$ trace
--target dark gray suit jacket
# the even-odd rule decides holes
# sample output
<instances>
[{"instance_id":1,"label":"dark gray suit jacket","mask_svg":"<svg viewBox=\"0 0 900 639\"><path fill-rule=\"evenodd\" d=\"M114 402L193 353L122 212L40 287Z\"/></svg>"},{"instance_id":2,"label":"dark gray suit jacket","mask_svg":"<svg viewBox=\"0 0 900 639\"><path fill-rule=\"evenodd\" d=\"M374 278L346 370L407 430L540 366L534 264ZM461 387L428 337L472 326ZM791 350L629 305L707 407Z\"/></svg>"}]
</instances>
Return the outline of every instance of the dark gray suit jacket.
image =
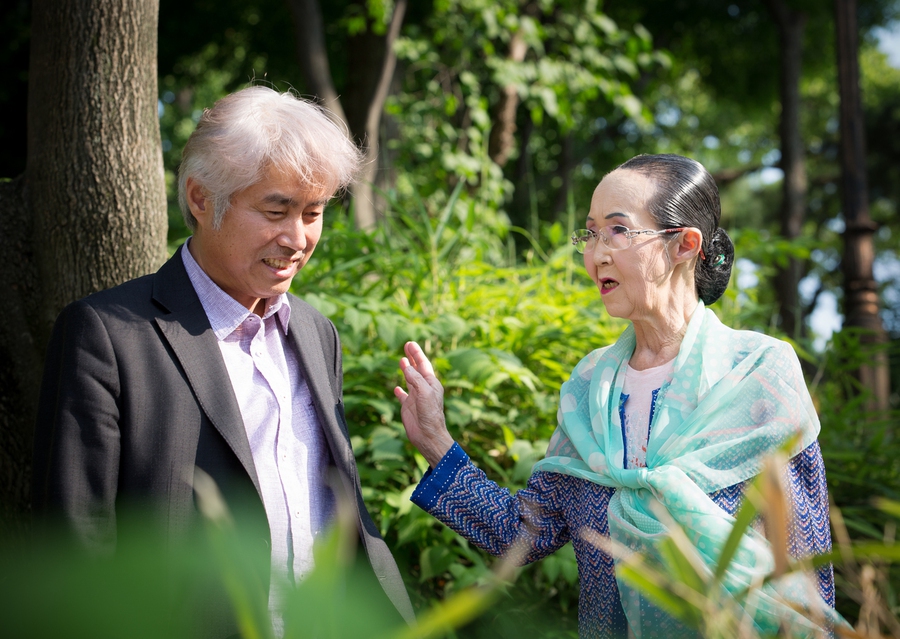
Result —
<instances>
[{"instance_id":1,"label":"dark gray suit jacket","mask_svg":"<svg viewBox=\"0 0 900 639\"><path fill-rule=\"evenodd\" d=\"M265 521L255 467L242 418L215 335L185 270L179 251L156 273L90 296L66 307L57 320L49 346L36 431L33 477L35 511L58 513L81 544L101 551L114 549L117 539L117 506L132 503L150 507L171 534L192 528L198 519L191 482L195 465L213 477L229 503L250 495L249 510ZM414 619L411 605L394 559L363 504L356 464L343 411L341 347L334 325L308 304L291 295L289 342L296 349L337 470L355 501L359 538L374 572L390 600L407 621Z\"/></svg>"}]
</instances>

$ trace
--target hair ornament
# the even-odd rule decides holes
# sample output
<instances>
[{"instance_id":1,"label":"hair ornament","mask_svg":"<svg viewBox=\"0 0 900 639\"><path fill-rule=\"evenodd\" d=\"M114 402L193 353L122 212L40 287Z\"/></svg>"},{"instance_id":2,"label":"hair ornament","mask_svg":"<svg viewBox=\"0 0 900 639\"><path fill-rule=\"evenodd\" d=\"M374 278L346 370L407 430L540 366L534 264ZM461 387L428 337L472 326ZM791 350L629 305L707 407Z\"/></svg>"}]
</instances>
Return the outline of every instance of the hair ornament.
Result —
<instances>
[{"instance_id":1,"label":"hair ornament","mask_svg":"<svg viewBox=\"0 0 900 639\"><path fill-rule=\"evenodd\" d=\"M726 259L724 254L719 254L714 260L712 266L714 267L718 267L724 264L726 260Z\"/></svg>"}]
</instances>

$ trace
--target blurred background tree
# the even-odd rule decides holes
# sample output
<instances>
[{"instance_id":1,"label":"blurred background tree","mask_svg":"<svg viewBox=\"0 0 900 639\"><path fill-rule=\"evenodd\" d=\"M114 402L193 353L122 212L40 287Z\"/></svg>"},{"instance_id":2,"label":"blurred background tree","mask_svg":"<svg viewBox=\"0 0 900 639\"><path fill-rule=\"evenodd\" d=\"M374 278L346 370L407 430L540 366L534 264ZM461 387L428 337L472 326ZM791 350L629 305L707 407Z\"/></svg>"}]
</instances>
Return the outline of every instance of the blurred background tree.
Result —
<instances>
[{"instance_id":1,"label":"blurred background tree","mask_svg":"<svg viewBox=\"0 0 900 639\"><path fill-rule=\"evenodd\" d=\"M205 107L248 83L264 83L317 98L331 108L369 155L367 179L332 209L324 241L294 289L334 319L344 339L347 405L369 503L423 602L484 578L489 563L460 539L411 508L406 498L424 463L405 442L392 398L399 344L410 336L427 342L448 382L452 423L457 435L494 477L512 487L520 486L555 423L555 392L582 354L613 339L621 326L609 320L565 243L570 230L583 224L591 193L603 174L637 153L679 152L700 160L716 177L723 196L723 224L735 238L740 259L721 313L731 324L791 337L804 360L823 421L822 440L832 488L854 534L877 536L880 518L867 503L873 491L900 498L900 444L895 442L900 328L900 123L900 69L876 48L878 28L898 24L898 0L857 0L859 79L869 205L873 294L887 340L873 344L857 331L839 330L848 300L841 269L850 217L839 193L841 120L835 6L812 0L645 0L640 3L588 0L363 0L194 0L159 0L157 113L165 179L170 250L187 236L175 198L175 177L182 147ZM5 289L16 289L37 278L60 283L51 308L132 275L123 270L106 279L84 276L102 249L88 244L73 270L87 286L66 286L58 273L32 271L33 257L10 242L28 232L30 248L47 239L32 232L21 194L30 166L26 123L61 104L51 90L38 103L28 85L40 81L33 51L41 44L37 1L13 0L0 8L0 64L6 72L0 102L0 186ZM37 320L7 313L2 336L0 451L4 524L22 519L27 491L27 433L38 374L33 366L27 378L14 364L23 343L11 327L27 327L34 337L33 357L44 349ZM502 609L535 616L550 599L565 614L547 624L564 636L574 627L574 557L563 553L525 572ZM76 184L41 216L64 217L113 237L92 210L122 220L135 213L92 202ZM860 383L861 367L893 365L889 388ZM133 210L163 196L158 182ZM131 162L130 168L146 178L153 170ZM872 391L885 411L870 413ZM155 5L139 2L142 11L156 19ZM481 626L504 623L499 612Z\"/></svg>"},{"instance_id":2,"label":"blurred background tree","mask_svg":"<svg viewBox=\"0 0 900 639\"><path fill-rule=\"evenodd\" d=\"M4 528L23 535L27 529L22 516L28 505L32 430L46 346L56 317L65 304L88 294L155 270L165 261L167 222L157 103L157 0L125 0L107 8L100 0L75 4L48 0L8 4L3 27L8 37L7 61L20 65L28 57L28 66L9 69L12 81L4 89L3 133L11 132L1 159L5 178L0 185L0 291L6 303L0 334L0 453L3 481L0 511Z\"/></svg>"}]
</instances>

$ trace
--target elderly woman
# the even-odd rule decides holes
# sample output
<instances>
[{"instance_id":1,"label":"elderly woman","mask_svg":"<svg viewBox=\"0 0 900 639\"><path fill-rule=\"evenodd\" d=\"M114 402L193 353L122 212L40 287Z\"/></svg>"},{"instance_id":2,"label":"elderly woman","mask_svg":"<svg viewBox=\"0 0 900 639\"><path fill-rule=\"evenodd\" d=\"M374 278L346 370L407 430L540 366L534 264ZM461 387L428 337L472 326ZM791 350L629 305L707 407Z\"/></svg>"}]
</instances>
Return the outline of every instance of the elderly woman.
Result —
<instances>
[{"instance_id":1,"label":"elderly woman","mask_svg":"<svg viewBox=\"0 0 900 639\"><path fill-rule=\"evenodd\" d=\"M819 423L796 356L788 344L758 333L728 329L708 307L727 289L735 248L719 224L720 206L715 181L698 162L676 155L637 156L607 175L594 191L586 226L572 238L609 314L631 322L616 343L587 354L561 388L557 427L545 458L536 465L526 488L513 495L493 482L475 466L448 433L443 416L442 389L427 358L417 344L410 342L400 363L410 394L395 388L407 434L431 466L411 499L482 549L498 556L523 543L529 563L573 542L580 576L579 628L582 637L639 636L684 636L686 630L616 579L616 560L596 544L597 535L607 536L629 548L653 554L656 542L673 520L683 526L711 570L734 522L747 481L760 472L764 457L795 438L785 473L793 512L788 549L795 558L828 552L831 546L825 473L817 438ZM772 568L772 554L765 539L752 528L744 537L723 585L735 594ZM791 623L799 635L815 631L814 624L785 606L777 586L767 586L745 605L760 631L777 631L780 624ZM794 582L780 589L833 622L833 575L830 565L817 570L815 588Z\"/></svg>"}]
</instances>

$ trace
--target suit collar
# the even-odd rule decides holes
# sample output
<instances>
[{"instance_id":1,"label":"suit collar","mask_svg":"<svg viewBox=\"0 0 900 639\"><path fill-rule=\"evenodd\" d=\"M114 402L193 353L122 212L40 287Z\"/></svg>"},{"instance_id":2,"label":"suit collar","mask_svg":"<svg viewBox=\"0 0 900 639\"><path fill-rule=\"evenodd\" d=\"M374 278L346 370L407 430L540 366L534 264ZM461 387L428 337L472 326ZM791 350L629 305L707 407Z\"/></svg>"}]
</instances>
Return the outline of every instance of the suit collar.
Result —
<instances>
[{"instance_id":1,"label":"suit collar","mask_svg":"<svg viewBox=\"0 0 900 639\"><path fill-rule=\"evenodd\" d=\"M241 414L218 343L205 312L185 270L180 252L185 249L183 245L157 272L153 286L153 299L163 312L155 321L167 342L174 352L203 411L234 452L251 478L257 490L261 494L256 470Z\"/></svg>"},{"instance_id":2,"label":"suit collar","mask_svg":"<svg viewBox=\"0 0 900 639\"><path fill-rule=\"evenodd\" d=\"M290 295L292 309L289 326L288 339L298 356L303 374L314 402L323 429L327 438L335 461L340 469L350 477L355 478L355 463L353 453L349 443L349 433L343 416L339 391L331 384L341 372L335 369L334 362L327 361L322 342L323 337L315 320L311 315L316 312ZM339 344L335 344L335 348L340 348Z\"/></svg>"}]
</instances>

